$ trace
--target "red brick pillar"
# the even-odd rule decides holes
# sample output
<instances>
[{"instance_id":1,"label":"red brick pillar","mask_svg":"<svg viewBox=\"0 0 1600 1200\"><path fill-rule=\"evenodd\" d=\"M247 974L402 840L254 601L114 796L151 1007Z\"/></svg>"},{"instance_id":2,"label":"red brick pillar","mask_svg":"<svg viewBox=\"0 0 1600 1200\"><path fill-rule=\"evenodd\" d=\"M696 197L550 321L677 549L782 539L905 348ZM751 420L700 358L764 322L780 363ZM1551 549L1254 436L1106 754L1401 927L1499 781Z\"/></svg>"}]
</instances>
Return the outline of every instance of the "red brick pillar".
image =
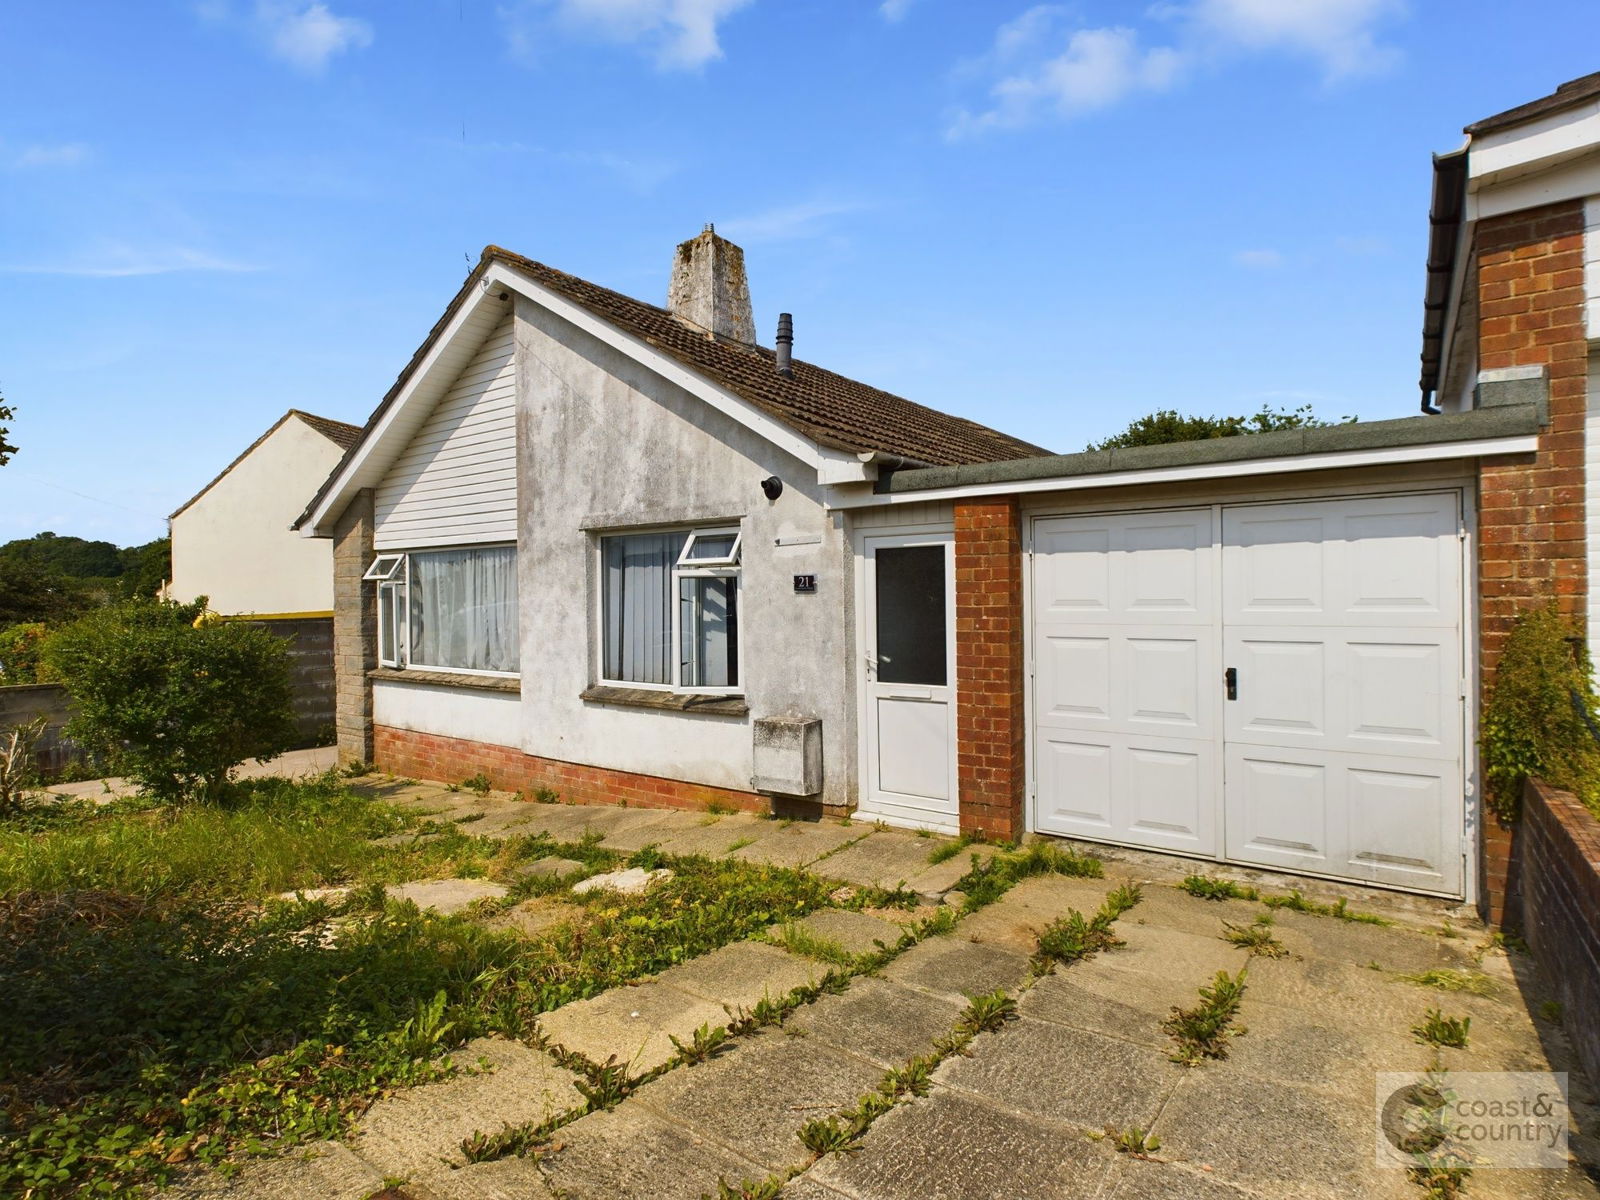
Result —
<instances>
[{"instance_id":1,"label":"red brick pillar","mask_svg":"<svg viewBox=\"0 0 1600 1200\"><path fill-rule=\"evenodd\" d=\"M1020 839L1024 831L1025 764L1021 526L1015 495L956 502L954 519L957 721L960 826L963 832L998 840Z\"/></svg>"},{"instance_id":2,"label":"red brick pillar","mask_svg":"<svg viewBox=\"0 0 1600 1200\"><path fill-rule=\"evenodd\" d=\"M1489 681L1516 615L1554 598L1579 631L1584 628L1587 579L1584 510L1584 435L1586 408L1587 346L1584 322L1583 203L1571 201L1481 220L1475 234L1480 370L1542 365L1548 370L1549 419L1533 455L1484 459L1480 469L1478 555L1482 679ZM1485 813L1480 848L1480 906L1488 919L1499 924L1516 905L1516 832Z\"/></svg>"}]
</instances>

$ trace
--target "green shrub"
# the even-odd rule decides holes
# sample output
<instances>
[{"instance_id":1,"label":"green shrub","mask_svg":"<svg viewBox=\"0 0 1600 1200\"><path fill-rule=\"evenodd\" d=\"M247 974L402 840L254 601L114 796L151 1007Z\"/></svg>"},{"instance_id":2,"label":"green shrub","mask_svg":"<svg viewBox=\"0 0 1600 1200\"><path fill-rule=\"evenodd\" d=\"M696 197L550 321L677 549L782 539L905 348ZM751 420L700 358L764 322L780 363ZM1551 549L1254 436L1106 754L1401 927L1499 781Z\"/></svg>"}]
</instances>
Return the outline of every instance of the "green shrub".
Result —
<instances>
[{"instance_id":1,"label":"green shrub","mask_svg":"<svg viewBox=\"0 0 1600 1200\"><path fill-rule=\"evenodd\" d=\"M1600 810L1600 749L1584 717L1595 713L1597 705L1587 654L1578 649L1569 625L1552 603L1519 616L1503 649L1483 713L1481 742L1485 766L1487 799L1492 810L1505 819L1517 816L1524 781L1531 775L1576 794L1592 809Z\"/></svg>"},{"instance_id":2,"label":"green shrub","mask_svg":"<svg viewBox=\"0 0 1600 1200\"><path fill-rule=\"evenodd\" d=\"M248 758L271 758L291 747L297 738L292 714L288 656L282 642L272 634L247 623L218 620L192 606L135 599L98 610L53 635L45 644L44 661L71 693L78 708L67 732L114 769L132 779L151 795L164 800L219 797L233 769Z\"/></svg>"},{"instance_id":3,"label":"green shrub","mask_svg":"<svg viewBox=\"0 0 1600 1200\"><path fill-rule=\"evenodd\" d=\"M49 671L41 672L41 655L47 628L43 622L23 622L0 630L0 686L49 682Z\"/></svg>"}]
</instances>

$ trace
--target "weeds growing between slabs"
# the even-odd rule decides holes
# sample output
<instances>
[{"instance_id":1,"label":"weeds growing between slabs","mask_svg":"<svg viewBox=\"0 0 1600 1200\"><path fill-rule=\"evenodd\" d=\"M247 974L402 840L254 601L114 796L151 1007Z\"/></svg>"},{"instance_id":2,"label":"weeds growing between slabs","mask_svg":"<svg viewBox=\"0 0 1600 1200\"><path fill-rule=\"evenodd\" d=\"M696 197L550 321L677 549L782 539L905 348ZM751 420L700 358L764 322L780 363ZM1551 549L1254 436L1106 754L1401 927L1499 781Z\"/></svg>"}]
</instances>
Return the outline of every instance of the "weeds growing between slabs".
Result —
<instances>
[{"instance_id":1,"label":"weeds growing between slabs","mask_svg":"<svg viewBox=\"0 0 1600 1200\"><path fill-rule=\"evenodd\" d=\"M0 966L9 1010L0 1045L0 1195L110 1194L162 1181L178 1163L270 1152L307 1140L336 1136L382 1091L429 1081L454 1069L440 1053L482 1033L526 1037L538 1013L666 967L826 905L828 884L795 871L728 861L673 859L674 877L640 896L591 893L581 919L533 939L384 900L380 885L409 878L505 874L520 859L556 852L599 869L618 860L591 842L559 847L542 838L494 842L447 825L414 846L375 845L370 839L414 827L420 820L328 779L251 785L228 807L69 809L26 828L0 827ZM269 900L276 891L353 884L341 902ZM515 883L512 899L551 887L531 878Z\"/></svg>"}]
</instances>

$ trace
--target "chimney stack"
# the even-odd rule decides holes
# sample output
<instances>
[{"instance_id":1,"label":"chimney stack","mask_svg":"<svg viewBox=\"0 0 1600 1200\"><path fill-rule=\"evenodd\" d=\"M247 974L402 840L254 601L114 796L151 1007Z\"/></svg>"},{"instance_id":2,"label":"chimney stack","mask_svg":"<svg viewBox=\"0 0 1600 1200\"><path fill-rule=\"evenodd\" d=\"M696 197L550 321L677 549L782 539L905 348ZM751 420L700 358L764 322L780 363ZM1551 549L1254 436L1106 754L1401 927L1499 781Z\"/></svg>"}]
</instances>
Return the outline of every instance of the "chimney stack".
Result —
<instances>
[{"instance_id":1,"label":"chimney stack","mask_svg":"<svg viewBox=\"0 0 1600 1200\"><path fill-rule=\"evenodd\" d=\"M776 369L778 374L787 378L793 376L792 365L793 331L792 315L788 313L780 313L778 321L778 329L775 341Z\"/></svg>"},{"instance_id":2,"label":"chimney stack","mask_svg":"<svg viewBox=\"0 0 1600 1200\"><path fill-rule=\"evenodd\" d=\"M678 245L675 254L666 307L674 316L716 338L753 346L755 342L753 316L742 248L716 234L712 225L708 223L701 234Z\"/></svg>"}]
</instances>

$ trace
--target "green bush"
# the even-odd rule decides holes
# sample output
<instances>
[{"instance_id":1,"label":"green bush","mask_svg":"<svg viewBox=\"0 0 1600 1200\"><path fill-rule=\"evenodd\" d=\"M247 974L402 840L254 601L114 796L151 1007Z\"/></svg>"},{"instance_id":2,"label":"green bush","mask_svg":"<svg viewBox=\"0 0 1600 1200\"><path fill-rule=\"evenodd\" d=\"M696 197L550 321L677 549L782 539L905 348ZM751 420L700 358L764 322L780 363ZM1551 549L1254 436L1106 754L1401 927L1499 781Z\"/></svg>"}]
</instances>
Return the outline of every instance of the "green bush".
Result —
<instances>
[{"instance_id":1,"label":"green bush","mask_svg":"<svg viewBox=\"0 0 1600 1200\"><path fill-rule=\"evenodd\" d=\"M1524 779L1532 776L1576 794L1592 809L1600 809L1600 749L1584 716L1595 714L1597 704L1588 656L1573 639L1571 627L1552 604L1523 614L1517 620L1501 654L1484 709L1481 738L1488 802L1492 810L1507 820L1517 815Z\"/></svg>"},{"instance_id":2,"label":"green bush","mask_svg":"<svg viewBox=\"0 0 1600 1200\"><path fill-rule=\"evenodd\" d=\"M246 623L217 620L199 607L134 599L95 611L46 640L44 664L69 688L77 708L67 732L103 761L161 800L216 799L225 790L233 769L248 758L272 758L295 744L289 665L284 643L270 633Z\"/></svg>"},{"instance_id":3,"label":"green bush","mask_svg":"<svg viewBox=\"0 0 1600 1200\"><path fill-rule=\"evenodd\" d=\"M47 682L48 671L41 675L41 654L48 627L41 622L24 622L0 629L0 686Z\"/></svg>"}]
</instances>

